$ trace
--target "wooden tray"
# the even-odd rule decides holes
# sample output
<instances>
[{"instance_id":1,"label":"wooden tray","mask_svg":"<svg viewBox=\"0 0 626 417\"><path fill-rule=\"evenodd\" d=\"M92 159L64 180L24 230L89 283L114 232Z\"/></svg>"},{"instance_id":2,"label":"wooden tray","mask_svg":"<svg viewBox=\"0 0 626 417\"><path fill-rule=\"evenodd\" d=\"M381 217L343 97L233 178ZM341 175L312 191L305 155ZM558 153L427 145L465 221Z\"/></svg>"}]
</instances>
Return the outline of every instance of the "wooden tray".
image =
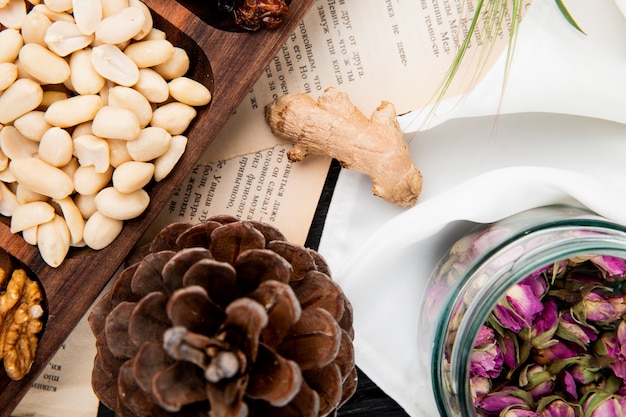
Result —
<instances>
[{"instance_id":1,"label":"wooden tray","mask_svg":"<svg viewBox=\"0 0 626 417\"><path fill-rule=\"evenodd\" d=\"M193 1L185 3L172 0L144 0L154 13L155 27L165 30L171 43L186 48L192 62L192 77L210 87L213 94L212 104L198 111L198 115L187 133L189 141L185 154L169 177L150 188L151 202L143 216L126 223L121 235L108 247L100 251L86 249L72 250L65 262L58 268L50 268L40 257L37 248L25 243L21 237L10 232L6 221L0 223L0 245L27 266L39 279L44 289L48 311L48 318L31 372L21 381L10 381L0 365L0 416L9 416L35 379L42 371L97 297L152 221L165 205L173 193L228 119L311 6L315 0L293 0L285 20L277 29L254 32L233 32L217 29L207 23L207 18L200 13L194 14ZM197 0L198 5L204 0Z\"/></svg>"}]
</instances>

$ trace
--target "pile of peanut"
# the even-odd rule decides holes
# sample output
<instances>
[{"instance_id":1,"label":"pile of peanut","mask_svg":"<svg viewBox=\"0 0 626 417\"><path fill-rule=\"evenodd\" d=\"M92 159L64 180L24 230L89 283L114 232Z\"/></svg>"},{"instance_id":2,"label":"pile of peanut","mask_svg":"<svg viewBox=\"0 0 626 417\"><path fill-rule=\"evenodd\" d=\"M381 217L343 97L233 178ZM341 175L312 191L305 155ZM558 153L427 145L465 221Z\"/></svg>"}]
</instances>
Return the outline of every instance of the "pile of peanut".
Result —
<instances>
[{"instance_id":1,"label":"pile of peanut","mask_svg":"<svg viewBox=\"0 0 626 417\"><path fill-rule=\"evenodd\" d=\"M158 182L168 175L183 154L187 144L185 132L197 113L196 107L208 104L211 99L210 91L200 83L185 76L190 64L186 51L168 41L164 32L154 27L150 9L139 0L41 0L0 0L0 215L10 217L10 228L13 233L21 233L26 242L37 246L44 261L53 268L61 265L72 246L85 246L98 250L111 244L122 230L124 221L137 217L147 208L150 198L144 187L153 180Z\"/></svg>"}]
</instances>

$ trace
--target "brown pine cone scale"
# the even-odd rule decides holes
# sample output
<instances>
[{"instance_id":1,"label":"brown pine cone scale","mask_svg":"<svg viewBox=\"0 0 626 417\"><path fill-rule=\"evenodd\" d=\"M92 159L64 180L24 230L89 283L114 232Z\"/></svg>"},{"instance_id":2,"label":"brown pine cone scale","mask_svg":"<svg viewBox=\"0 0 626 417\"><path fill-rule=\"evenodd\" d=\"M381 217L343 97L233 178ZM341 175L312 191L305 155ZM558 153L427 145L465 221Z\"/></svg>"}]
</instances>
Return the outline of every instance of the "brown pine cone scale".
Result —
<instances>
[{"instance_id":1,"label":"brown pine cone scale","mask_svg":"<svg viewBox=\"0 0 626 417\"><path fill-rule=\"evenodd\" d=\"M111 289L92 310L88 321L97 339L92 381L93 389L102 402L119 416L206 416L215 417L276 416L334 416L338 408L350 398L356 389L351 305L339 286L330 278L329 268L319 253L300 245L292 244L274 227L260 222L239 220L229 216L215 216L200 224L176 223L166 227L148 244L129 257L131 264L118 274Z\"/></svg>"}]
</instances>

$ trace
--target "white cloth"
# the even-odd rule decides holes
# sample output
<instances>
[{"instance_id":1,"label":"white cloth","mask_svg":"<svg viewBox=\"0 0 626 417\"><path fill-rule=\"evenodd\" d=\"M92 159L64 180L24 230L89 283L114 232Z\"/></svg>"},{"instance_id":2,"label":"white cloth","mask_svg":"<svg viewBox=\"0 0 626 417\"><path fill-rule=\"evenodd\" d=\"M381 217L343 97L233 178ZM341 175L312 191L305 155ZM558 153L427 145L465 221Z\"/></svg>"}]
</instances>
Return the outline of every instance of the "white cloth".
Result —
<instances>
[{"instance_id":1,"label":"white cloth","mask_svg":"<svg viewBox=\"0 0 626 417\"><path fill-rule=\"evenodd\" d=\"M424 188L417 206L408 209L392 206L371 194L371 181L360 173L344 170L340 174L329 210L319 249L330 265L333 275L354 305L355 348L357 365L412 416L431 417L437 414L428 372L417 364L419 337L416 326L419 303L425 284L436 263L453 242L474 222L491 222L528 208L557 203L567 203L585 206L616 222L626 224L626 125L615 122L617 113L626 120L624 80L616 80L615 88L606 88L614 79L594 80L599 70L595 64L582 67L568 67L586 60L576 54L601 55L605 63L615 59L613 67L602 69L600 77L617 77L614 66L621 67L619 77L626 73L625 22L608 19L621 38L600 50L574 44L553 43L559 65L570 70L568 74L542 67L525 74L527 68L543 64L526 55L527 61L516 59L514 68L506 94L507 101L513 95L520 104L518 113L487 117L488 110L464 107L470 102L473 106L479 101L476 95L454 108L455 114L443 116L437 126L417 134L406 134L412 157L424 175ZM536 19L546 24L553 0L536 0L523 23ZM565 4L586 2L589 7L620 13L614 3L604 0L568 0ZM547 97L522 95L524 87L545 76L537 85L550 89ZM520 51L526 35L534 41L534 32L526 33L523 25L518 46ZM588 38L577 35L577 42L584 44ZM405 129L415 129L404 119ZM555 64L554 58L546 66ZM512 77L524 73L523 78Z\"/></svg>"}]
</instances>

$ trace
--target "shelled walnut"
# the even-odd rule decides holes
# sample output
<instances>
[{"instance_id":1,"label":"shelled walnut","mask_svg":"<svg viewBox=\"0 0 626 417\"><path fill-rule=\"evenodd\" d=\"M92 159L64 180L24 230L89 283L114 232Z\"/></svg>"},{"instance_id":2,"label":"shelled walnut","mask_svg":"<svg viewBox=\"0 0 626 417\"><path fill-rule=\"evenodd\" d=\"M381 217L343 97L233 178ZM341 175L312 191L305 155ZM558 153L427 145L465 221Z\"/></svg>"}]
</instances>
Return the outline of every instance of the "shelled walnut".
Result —
<instances>
[{"instance_id":1,"label":"shelled walnut","mask_svg":"<svg viewBox=\"0 0 626 417\"><path fill-rule=\"evenodd\" d=\"M278 230L264 223L238 220L229 216L215 216L197 225L176 223L166 227L116 278L112 289L92 311L89 321L97 340L97 351L92 378L94 390L102 402L121 416L188 416L209 415L216 417L265 416L290 416L315 417L332 415L355 391L357 382L353 348L352 307L340 287L330 278L328 266L317 252L288 242Z\"/></svg>"},{"instance_id":2,"label":"shelled walnut","mask_svg":"<svg viewBox=\"0 0 626 417\"><path fill-rule=\"evenodd\" d=\"M29 278L24 269L19 268L12 270L3 266L0 270L0 288L6 288L0 294L0 358L4 363L4 369L10 378L16 380L22 379L29 371L34 361L39 340L38 334L43 328L42 318L44 313L42 305L43 295L38 283Z\"/></svg>"}]
</instances>

